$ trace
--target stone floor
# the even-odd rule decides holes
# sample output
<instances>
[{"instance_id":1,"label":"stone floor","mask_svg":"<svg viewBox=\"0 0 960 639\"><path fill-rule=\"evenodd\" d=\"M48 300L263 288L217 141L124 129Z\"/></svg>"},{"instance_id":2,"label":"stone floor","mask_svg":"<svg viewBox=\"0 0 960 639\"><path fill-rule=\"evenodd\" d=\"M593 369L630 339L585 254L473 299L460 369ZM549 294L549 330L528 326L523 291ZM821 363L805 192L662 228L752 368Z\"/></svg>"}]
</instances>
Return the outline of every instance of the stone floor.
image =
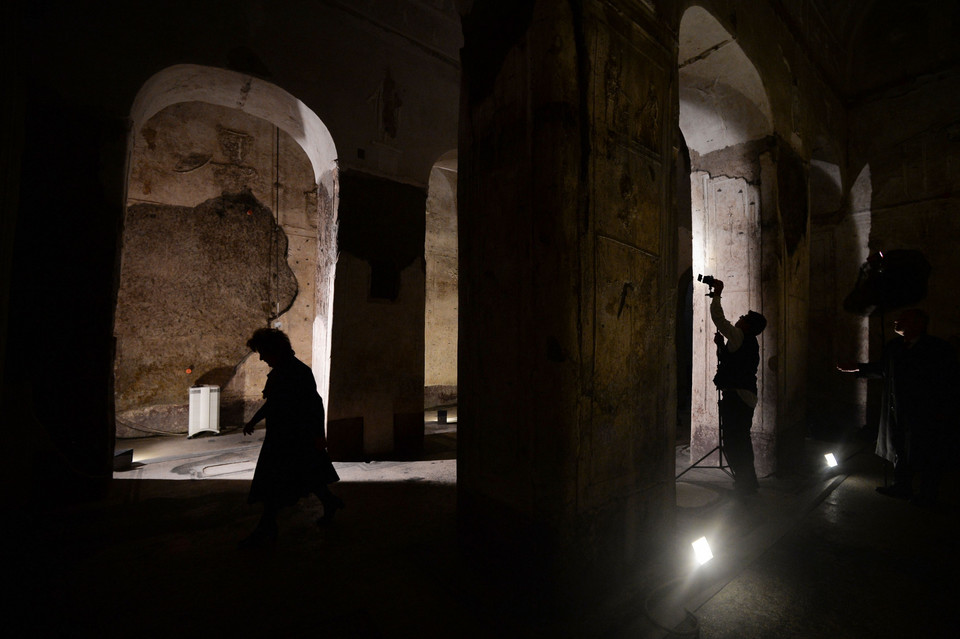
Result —
<instances>
[{"instance_id":1,"label":"stone floor","mask_svg":"<svg viewBox=\"0 0 960 639\"><path fill-rule=\"evenodd\" d=\"M24 627L21 636L534 637L647 637L696 636L713 638L868 637L955 637L960 493L957 471L950 471L939 506L924 509L877 494L873 487L883 482L883 468L866 443L857 439L835 447L842 465L830 471L819 461L828 444L807 441L809 465L795 477L762 479L760 494L745 501L732 498L729 478L720 470L697 467L678 480L677 547L682 548L701 535L709 537L716 558L698 569L692 562L645 574L595 604L547 613L527 607L523 595L477 575L456 544L456 426L429 422L423 460L337 463L342 480L334 489L348 504L331 527L318 528L314 523L321 507L311 498L282 513L280 538L274 548L240 552L236 542L254 527L259 511L244 501L262 433L119 443L134 448L134 466L115 475L110 496L100 502L39 511L16 521L5 549L5 576L16 595L3 598L8 628ZM690 464L688 453L678 448L678 469Z\"/></svg>"}]
</instances>

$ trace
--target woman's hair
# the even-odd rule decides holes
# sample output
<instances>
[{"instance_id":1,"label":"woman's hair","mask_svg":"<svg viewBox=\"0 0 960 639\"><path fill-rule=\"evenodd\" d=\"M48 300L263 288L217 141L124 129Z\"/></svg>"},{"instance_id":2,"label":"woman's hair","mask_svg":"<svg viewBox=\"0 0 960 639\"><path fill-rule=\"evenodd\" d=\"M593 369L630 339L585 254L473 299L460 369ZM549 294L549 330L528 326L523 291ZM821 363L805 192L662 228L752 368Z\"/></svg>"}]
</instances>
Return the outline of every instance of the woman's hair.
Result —
<instances>
[{"instance_id":1,"label":"woman's hair","mask_svg":"<svg viewBox=\"0 0 960 639\"><path fill-rule=\"evenodd\" d=\"M255 352L262 353L264 350L282 356L295 354L289 338L282 330L271 328L262 328L256 330L247 342L248 348Z\"/></svg>"}]
</instances>

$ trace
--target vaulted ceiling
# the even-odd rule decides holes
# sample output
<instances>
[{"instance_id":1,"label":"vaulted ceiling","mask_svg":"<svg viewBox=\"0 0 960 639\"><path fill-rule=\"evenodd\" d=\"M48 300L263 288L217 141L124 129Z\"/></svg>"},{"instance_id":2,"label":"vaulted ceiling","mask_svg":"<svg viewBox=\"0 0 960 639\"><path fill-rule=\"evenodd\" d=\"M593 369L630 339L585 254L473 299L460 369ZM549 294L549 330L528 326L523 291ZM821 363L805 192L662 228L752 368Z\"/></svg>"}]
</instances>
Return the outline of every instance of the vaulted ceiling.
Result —
<instances>
[{"instance_id":1,"label":"vaulted ceiling","mask_svg":"<svg viewBox=\"0 0 960 639\"><path fill-rule=\"evenodd\" d=\"M960 64L960 40L955 35L960 27L960 3L955 0L800 0L771 0L773 6L804 46L830 86L847 102L857 102L875 93L910 83L924 76L956 70Z\"/></svg>"}]
</instances>

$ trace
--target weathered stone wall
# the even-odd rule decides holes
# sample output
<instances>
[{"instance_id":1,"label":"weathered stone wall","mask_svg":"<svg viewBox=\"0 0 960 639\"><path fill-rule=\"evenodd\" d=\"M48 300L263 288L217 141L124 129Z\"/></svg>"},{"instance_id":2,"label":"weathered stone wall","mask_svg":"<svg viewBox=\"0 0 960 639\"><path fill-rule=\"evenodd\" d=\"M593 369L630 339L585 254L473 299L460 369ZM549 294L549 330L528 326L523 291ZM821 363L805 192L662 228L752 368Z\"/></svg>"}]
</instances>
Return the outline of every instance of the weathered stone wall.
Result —
<instances>
[{"instance_id":1,"label":"weathered stone wall","mask_svg":"<svg viewBox=\"0 0 960 639\"><path fill-rule=\"evenodd\" d=\"M152 432L186 432L188 388L195 383L221 386L221 424L237 427L258 401L268 368L255 357L247 358L246 340L254 330L274 321L287 332L299 357L309 364L312 353L317 242L317 194L311 166L301 147L272 124L236 110L200 103L180 103L164 109L144 124L134 138L116 318L118 435L130 437Z\"/></svg>"},{"instance_id":2,"label":"weathered stone wall","mask_svg":"<svg viewBox=\"0 0 960 639\"><path fill-rule=\"evenodd\" d=\"M426 206L425 256L426 262L425 339L425 408L456 402L457 390L458 275L457 222L457 172L436 166L431 173Z\"/></svg>"},{"instance_id":3,"label":"weathered stone wall","mask_svg":"<svg viewBox=\"0 0 960 639\"><path fill-rule=\"evenodd\" d=\"M116 393L118 436L140 436L152 432L186 432L188 388L194 384L214 384L224 389L234 380L236 368L250 354L244 342L255 329L265 326L272 304L263 298L279 299L282 309L287 309L297 293L297 283L285 260L277 275L274 245L280 239L279 249L286 253L286 238L275 224L271 212L247 192L214 198L194 207L142 204L128 207L124 236L124 258L115 327L118 343L116 363ZM244 416L232 408L221 412L223 425L237 426ZM279 284L278 297L264 295Z\"/></svg>"}]
</instances>

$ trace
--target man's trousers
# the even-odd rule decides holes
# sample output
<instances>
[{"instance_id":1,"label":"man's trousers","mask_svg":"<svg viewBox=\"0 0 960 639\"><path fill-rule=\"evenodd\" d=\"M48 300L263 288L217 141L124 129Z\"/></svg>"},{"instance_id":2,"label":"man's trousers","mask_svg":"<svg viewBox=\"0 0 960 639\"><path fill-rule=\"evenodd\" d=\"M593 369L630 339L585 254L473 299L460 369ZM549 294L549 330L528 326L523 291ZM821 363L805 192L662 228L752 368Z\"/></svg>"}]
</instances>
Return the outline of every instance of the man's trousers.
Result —
<instances>
[{"instance_id":1,"label":"man's trousers","mask_svg":"<svg viewBox=\"0 0 960 639\"><path fill-rule=\"evenodd\" d=\"M736 492L753 493L758 489L758 483L754 466L754 454L750 432L754 413L754 408L745 403L735 390L724 390L719 406L723 449L734 477Z\"/></svg>"}]
</instances>

